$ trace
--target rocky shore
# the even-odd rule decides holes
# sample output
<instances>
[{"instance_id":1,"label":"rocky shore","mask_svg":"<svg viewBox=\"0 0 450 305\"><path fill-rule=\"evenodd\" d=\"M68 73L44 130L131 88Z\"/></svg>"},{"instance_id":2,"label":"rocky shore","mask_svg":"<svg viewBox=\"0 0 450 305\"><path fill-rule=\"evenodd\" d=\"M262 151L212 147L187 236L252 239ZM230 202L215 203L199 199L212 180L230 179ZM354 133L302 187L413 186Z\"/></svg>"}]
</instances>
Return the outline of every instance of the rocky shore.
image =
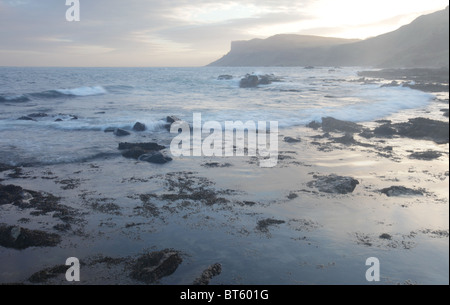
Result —
<instances>
[{"instance_id":1,"label":"rocky shore","mask_svg":"<svg viewBox=\"0 0 450 305\"><path fill-rule=\"evenodd\" d=\"M83 284L213 284L334 283L346 275L348 283L361 283L365 271L364 258L378 256L386 261L383 283L393 284L442 282L448 275L448 268L433 279L430 275L421 277L405 265L416 263L421 271L448 260L448 182L449 128L444 109L448 115L448 100L436 98L437 111L402 120L394 117L375 122L355 123L324 116L321 121L281 131L278 166L265 170L258 167L258 158L171 158L165 137L156 142L143 137L141 142L120 141L147 129L144 123L136 123L131 130L107 129L105 136L120 139L116 155L74 164L14 166L0 163L0 255L1 263L0 283L45 284L66 284L64 259L73 256L79 257L82 265ZM261 77L248 75L240 82L243 88L256 87L278 79L269 75ZM425 80L414 77L416 89L438 83L427 74ZM382 73L360 73L365 77L400 78L393 72L386 71ZM408 261L403 266L397 258L402 256L400 251L407 251ZM19 119L39 120L44 114L34 114ZM168 127L179 118L169 116L165 121ZM422 261L423 257L429 258L436 254L436 261ZM74 120L76 116L66 115L60 120ZM27 264L20 268L14 257ZM222 75L219 79L227 80L233 76Z\"/></svg>"}]
</instances>

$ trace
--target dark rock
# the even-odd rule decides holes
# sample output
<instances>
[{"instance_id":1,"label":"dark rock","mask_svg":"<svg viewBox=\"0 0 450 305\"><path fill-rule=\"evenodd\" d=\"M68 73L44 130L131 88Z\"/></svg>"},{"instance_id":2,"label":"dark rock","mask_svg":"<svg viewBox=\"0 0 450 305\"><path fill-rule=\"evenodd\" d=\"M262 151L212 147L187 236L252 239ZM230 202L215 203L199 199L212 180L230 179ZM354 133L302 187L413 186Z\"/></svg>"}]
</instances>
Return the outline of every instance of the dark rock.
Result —
<instances>
[{"instance_id":1,"label":"dark rock","mask_svg":"<svg viewBox=\"0 0 450 305\"><path fill-rule=\"evenodd\" d=\"M135 131L142 132L140 131L145 131L146 129L146 128L145 124L138 122L133 126L133 130Z\"/></svg>"},{"instance_id":2,"label":"dark rock","mask_svg":"<svg viewBox=\"0 0 450 305\"><path fill-rule=\"evenodd\" d=\"M48 117L48 114L44 113L31 113L33 114L29 114L28 117L33 118L41 118Z\"/></svg>"},{"instance_id":3,"label":"dark rock","mask_svg":"<svg viewBox=\"0 0 450 305\"><path fill-rule=\"evenodd\" d=\"M61 220L67 222L74 220L75 212L72 208L59 204L60 198L56 197L52 195L29 190L22 189L20 186L9 185L5 186L0 184L0 206L6 204L12 204L20 209L33 209L32 213L34 216L45 215L52 212L53 217Z\"/></svg>"},{"instance_id":4,"label":"dark rock","mask_svg":"<svg viewBox=\"0 0 450 305\"><path fill-rule=\"evenodd\" d=\"M265 233L269 233L268 227L271 226L275 225L284 224L285 222L286 221L267 218L269 219L266 219L258 221L256 229L261 232Z\"/></svg>"},{"instance_id":5,"label":"dark rock","mask_svg":"<svg viewBox=\"0 0 450 305\"><path fill-rule=\"evenodd\" d=\"M392 236L386 233L383 234L378 237L381 239L389 240L392 240Z\"/></svg>"},{"instance_id":6,"label":"dark rock","mask_svg":"<svg viewBox=\"0 0 450 305\"><path fill-rule=\"evenodd\" d=\"M298 195L295 193L291 193L286 197L290 200L292 200L298 198Z\"/></svg>"},{"instance_id":7,"label":"dark rock","mask_svg":"<svg viewBox=\"0 0 450 305\"><path fill-rule=\"evenodd\" d=\"M65 224L58 224L54 226L53 225L53 229L54 229L61 232L67 232L72 229L71 225L67 223L63 223Z\"/></svg>"},{"instance_id":8,"label":"dark rock","mask_svg":"<svg viewBox=\"0 0 450 305\"><path fill-rule=\"evenodd\" d=\"M44 283L48 280L54 278L58 276L63 275L67 272L69 266L63 265L53 267L45 269L35 273L27 280L30 282L36 284L40 284Z\"/></svg>"},{"instance_id":9,"label":"dark rock","mask_svg":"<svg viewBox=\"0 0 450 305\"><path fill-rule=\"evenodd\" d=\"M198 278L194 280L193 285L208 285L211 279L216 276L220 275L222 271L222 267L221 264L217 263L210 266L205 270L203 271L202 275Z\"/></svg>"},{"instance_id":10,"label":"dark rock","mask_svg":"<svg viewBox=\"0 0 450 305\"><path fill-rule=\"evenodd\" d=\"M114 133L114 135L120 137L125 136L129 136L131 133L122 129L118 128L115 128Z\"/></svg>"},{"instance_id":11,"label":"dark rock","mask_svg":"<svg viewBox=\"0 0 450 305\"><path fill-rule=\"evenodd\" d=\"M380 87L397 87L401 85L396 81L395 80L393 81L392 82L387 84L384 84Z\"/></svg>"},{"instance_id":12,"label":"dark rock","mask_svg":"<svg viewBox=\"0 0 450 305\"><path fill-rule=\"evenodd\" d=\"M373 133L378 136L387 137L391 137L396 134L397 131L393 128L392 127L390 123L386 123L386 124L380 126L374 129Z\"/></svg>"},{"instance_id":13,"label":"dark rock","mask_svg":"<svg viewBox=\"0 0 450 305\"><path fill-rule=\"evenodd\" d=\"M390 120L377 120L374 122L381 124L390 124L393 122Z\"/></svg>"},{"instance_id":14,"label":"dark rock","mask_svg":"<svg viewBox=\"0 0 450 305\"><path fill-rule=\"evenodd\" d=\"M175 122L181 121L178 117L174 116L167 116L166 121L167 123L171 124Z\"/></svg>"},{"instance_id":15,"label":"dark rock","mask_svg":"<svg viewBox=\"0 0 450 305\"><path fill-rule=\"evenodd\" d=\"M54 121L56 122L62 122L63 120L59 118Z\"/></svg>"},{"instance_id":16,"label":"dark rock","mask_svg":"<svg viewBox=\"0 0 450 305\"><path fill-rule=\"evenodd\" d=\"M8 171L9 170L14 169L14 167L12 166L7 165L2 163L0 163L0 172ZM0 202L1 200L1 195L0 197Z\"/></svg>"},{"instance_id":17,"label":"dark rock","mask_svg":"<svg viewBox=\"0 0 450 305\"><path fill-rule=\"evenodd\" d=\"M6 186L0 185L0 206L2 205L9 204L13 204L17 202L21 202L23 200L25 195L24 191L21 187L12 185L8 185Z\"/></svg>"},{"instance_id":18,"label":"dark rock","mask_svg":"<svg viewBox=\"0 0 450 305\"><path fill-rule=\"evenodd\" d=\"M310 187L316 187L319 191L327 193L341 194L345 194L352 193L360 182L351 177L347 177L339 176L333 174L328 176L313 176L317 179L314 181L312 181L307 184Z\"/></svg>"},{"instance_id":19,"label":"dark rock","mask_svg":"<svg viewBox=\"0 0 450 305\"><path fill-rule=\"evenodd\" d=\"M164 164L168 162L172 161L172 158L166 156L160 152L159 151L157 152L152 152L144 154L139 157L139 161L143 161L156 164Z\"/></svg>"},{"instance_id":20,"label":"dark rock","mask_svg":"<svg viewBox=\"0 0 450 305\"><path fill-rule=\"evenodd\" d=\"M332 140L336 143L338 143L346 145L351 145L358 144L358 143L351 134L347 133L346 132L345 136L337 138L333 138Z\"/></svg>"},{"instance_id":21,"label":"dark rock","mask_svg":"<svg viewBox=\"0 0 450 305\"><path fill-rule=\"evenodd\" d=\"M364 137L362 138L370 139L376 136L374 134L370 129L364 129L360 134L359 132L359 136Z\"/></svg>"},{"instance_id":22,"label":"dark rock","mask_svg":"<svg viewBox=\"0 0 450 305\"><path fill-rule=\"evenodd\" d=\"M258 76L254 75L246 75L240 82L240 88L252 88L257 87L259 83L259 79Z\"/></svg>"},{"instance_id":23,"label":"dark rock","mask_svg":"<svg viewBox=\"0 0 450 305\"><path fill-rule=\"evenodd\" d=\"M138 160L140 156L144 155L150 151L148 151L143 149L139 147L135 147L135 148L128 150L124 151L122 154L123 157L130 159L134 159Z\"/></svg>"},{"instance_id":24,"label":"dark rock","mask_svg":"<svg viewBox=\"0 0 450 305\"><path fill-rule=\"evenodd\" d=\"M268 85L272 83L272 81L271 77L267 75L262 75L264 76L260 76L258 81L258 85Z\"/></svg>"},{"instance_id":25,"label":"dark rock","mask_svg":"<svg viewBox=\"0 0 450 305\"><path fill-rule=\"evenodd\" d=\"M134 159L138 160L141 156L165 149L165 147L152 142L147 142L149 143L120 143L118 149L121 150L125 150L122 154L123 157L128 158Z\"/></svg>"},{"instance_id":26,"label":"dark rock","mask_svg":"<svg viewBox=\"0 0 450 305\"><path fill-rule=\"evenodd\" d=\"M240 82L240 88L254 88L258 86L259 85L268 85L273 83L274 82L281 82L282 80L274 75L273 74L259 75L261 76L247 74Z\"/></svg>"},{"instance_id":27,"label":"dark rock","mask_svg":"<svg viewBox=\"0 0 450 305\"><path fill-rule=\"evenodd\" d=\"M171 127L173 123L181 121L178 117L174 116L167 116L166 120L167 124L165 126L166 130L168 130L170 132Z\"/></svg>"},{"instance_id":28,"label":"dark rock","mask_svg":"<svg viewBox=\"0 0 450 305\"><path fill-rule=\"evenodd\" d=\"M231 75L220 75L218 78L218 80L229 80L233 79L233 76Z\"/></svg>"},{"instance_id":29,"label":"dark rock","mask_svg":"<svg viewBox=\"0 0 450 305\"><path fill-rule=\"evenodd\" d=\"M322 118L322 127L323 131L328 132L337 132L335 131L350 133L358 133L362 131L362 126L358 124L351 122L338 120L331 117L325 117L327 118Z\"/></svg>"},{"instance_id":30,"label":"dark rock","mask_svg":"<svg viewBox=\"0 0 450 305\"><path fill-rule=\"evenodd\" d=\"M443 112L443 116L447 117L448 119L449 115L449 109L442 109L439 111Z\"/></svg>"},{"instance_id":31,"label":"dark rock","mask_svg":"<svg viewBox=\"0 0 450 305\"><path fill-rule=\"evenodd\" d=\"M332 136L328 133L327 133L320 135L311 136L309 137L316 140L329 138Z\"/></svg>"},{"instance_id":32,"label":"dark rock","mask_svg":"<svg viewBox=\"0 0 450 305\"><path fill-rule=\"evenodd\" d=\"M157 252L153 252L145 254L138 258L134 264L131 268L132 270L130 274L130 277L136 280L143 282L147 284L151 284L156 282L162 278L170 275L174 273L182 262L182 259L180 255L177 251L168 249L161 251Z\"/></svg>"},{"instance_id":33,"label":"dark rock","mask_svg":"<svg viewBox=\"0 0 450 305\"><path fill-rule=\"evenodd\" d=\"M56 234L52 234L41 231L35 230L31 230L19 227L12 226L0 225L0 246L10 248L21 250L31 247L53 247L61 242L60 236Z\"/></svg>"},{"instance_id":34,"label":"dark rock","mask_svg":"<svg viewBox=\"0 0 450 305\"><path fill-rule=\"evenodd\" d=\"M32 121L36 121L34 119L28 116L23 116L17 119L17 120Z\"/></svg>"},{"instance_id":35,"label":"dark rock","mask_svg":"<svg viewBox=\"0 0 450 305\"><path fill-rule=\"evenodd\" d=\"M225 168L230 167L233 165L229 163L224 163L222 164L218 162L209 162L211 163L206 163L202 164L203 167L212 168Z\"/></svg>"},{"instance_id":36,"label":"dark rock","mask_svg":"<svg viewBox=\"0 0 450 305\"><path fill-rule=\"evenodd\" d=\"M140 148L147 151L158 151L162 150L166 148L167 147L159 145L156 143L151 142L143 143L132 143L122 142L124 143L119 143L119 145L118 149L121 150L126 150L131 149Z\"/></svg>"},{"instance_id":37,"label":"dark rock","mask_svg":"<svg viewBox=\"0 0 450 305\"><path fill-rule=\"evenodd\" d=\"M315 130L320 129L318 128L322 127L322 124L316 121L313 121L311 122L306 126Z\"/></svg>"},{"instance_id":38,"label":"dark rock","mask_svg":"<svg viewBox=\"0 0 450 305\"><path fill-rule=\"evenodd\" d=\"M404 84L404 87L408 87L412 89L419 90L426 92L448 92L449 90L449 85L447 84L440 84L424 82L425 83L417 83L413 84L407 83L409 84Z\"/></svg>"},{"instance_id":39,"label":"dark rock","mask_svg":"<svg viewBox=\"0 0 450 305\"><path fill-rule=\"evenodd\" d=\"M285 142L290 143L299 143L303 141L300 138L286 137L284 139Z\"/></svg>"},{"instance_id":40,"label":"dark rock","mask_svg":"<svg viewBox=\"0 0 450 305\"><path fill-rule=\"evenodd\" d=\"M412 159L413 159L429 161L434 160L440 158L443 154L437 151L427 150L429 151L421 152L417 152L413 153L408 157Z\"/></svg>"},{"instance_id":41,"label":"dark rock","mask_svg":"<svg viewBox=\"0 0 450 305\"><path fill-rule=\"evenodd\" d=\"M104 132L107 133L113 133L114 132L116 128L114 127L109 127L105 129Z\"/></svg>"},{"instance_id":42,"label":"dark rock","mask_svg":"<svg viewBox=\"0 0 450 305\"><path fill-rule=\"evenodd\" d=\"M438 121L425 118L414 118L405 123L393 124L393 127L397 129L397 133L398 135L414 139L419 139L432 140L439 144L445 144L449 143L449 122Z\"/></svg>"},{"instance_id":43,"label":"dark rock","mask_svg":"<svg viewBox=\"0 0 450 305\"><path fill-rule=\"evenodd\" d=\"M389 197L408 196L414 196L423 195L423 191L419 190L410 189L403 186L394 186L387 188L386 188L379 191Z\"/></svg>"}]
</instances>

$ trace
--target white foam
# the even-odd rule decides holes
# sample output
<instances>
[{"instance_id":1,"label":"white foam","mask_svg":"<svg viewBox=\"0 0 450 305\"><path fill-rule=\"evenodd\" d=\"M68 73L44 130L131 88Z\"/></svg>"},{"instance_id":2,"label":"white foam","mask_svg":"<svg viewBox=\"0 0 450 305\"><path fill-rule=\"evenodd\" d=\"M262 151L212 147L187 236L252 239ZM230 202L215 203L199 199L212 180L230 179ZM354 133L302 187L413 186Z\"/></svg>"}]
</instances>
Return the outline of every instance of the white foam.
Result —
<instances>
[{"instance_id":1,"label":"white foam","mask_svg":"<svg viewBox=\"0 0 450 305\"><path fill-rule=\"evenodd\" d=\"M71 89L62 89L54 90L62 94L68 95L79 96L88 96L106 94L107 90L104 88L100 86L95 86L91 87L82 87Z\"/></svg>"}]
</instances>

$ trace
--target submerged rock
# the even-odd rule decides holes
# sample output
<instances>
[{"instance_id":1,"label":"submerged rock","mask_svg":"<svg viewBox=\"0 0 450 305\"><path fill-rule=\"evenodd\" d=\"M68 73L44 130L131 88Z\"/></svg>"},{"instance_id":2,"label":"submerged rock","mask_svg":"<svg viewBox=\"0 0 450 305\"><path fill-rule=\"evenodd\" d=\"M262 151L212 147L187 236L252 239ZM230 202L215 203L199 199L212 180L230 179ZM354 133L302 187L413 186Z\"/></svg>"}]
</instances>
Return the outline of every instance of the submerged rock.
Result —
<instances>
[{"instance_id":1,"label":"submerged rock","mask_svg":"<svg viewBox=\"0 0 450 305\"><path fill-rule=\"evenodd\" d=\"M322 118L322 128L324 132L336 132L357 133L361 132L363 128L361 125L351 122L338 120L334 118L330 117L324 117L326 118Z\"/></svg>"},{"instance_id":2,"label":"submerged rock","mask_svg":"<svg viewBox=\"0 0 450 305\"><path fill-rule=\"evenodd\" d=\"M334 174L327 176L313 176L317 180L312 181L307 184L310 187L315 187L321 192L335 194L345 194L352 193L355 189L359 182L359 181L351 177L338 176Z\"/></svg>"},{"instance_id":3,"label":"submerged rock","mask_svg":"<svg viewBox=\"0 0 450 305\"><path fill-rule=\"evenodd\" d=\"M16 120L31 121L35 121L34 119L28 116L23 116L19 118Z\"/></svg>"},{"instance_id":4,"label":"submerged rock","mask_svg":"<svg viewBox=\"0 0 450 305\"><path fill-rule=\"evenodd\" d=\"M170 275L174 273L182 262L182 258L178 252L170 249L167 249L162 251L147 253L138 258L131 268L132 270L129 276L134 279L145 283L150 284L154 283L162 278Z\"/></svg>"},{"instance_id":5,"label":"submerged rock","mask_svg":"<svg viewBox=\"0 0 450 305\"><path fill-rule=\"evenodd\" d=\"M157 145L159 144L151 142L145 143L128 143L119 143L118 150L123 150L122 155L123 157L132 159L141 160L141 157L147 156L144 161L150 160L160 162L163 160L161 159L158 160L158 157L150 158L148 157L155 152L159 152L161 150L165 149L165 146ZM168 162L168 160L165 162L164 163ZM147 161L150 162L152 161ZM151 162L154 163L156 162Z\"/></svg>"},{"instance_id":6,"label":"submerged rock","mask_svg":"<svg viewBox=\"0 0 450 305\"><path fill-rule=\"evenodd\" d=\"M229 80L233 79L233 76L231 75L220 75L218 78L218 80Z\"/></svg>"},{"instance_id":7,"label":"submerged rock","mask_svg":"<svg viewBox=\"0 0 450 305\"><path fill-rule=\"evenodd\" d=\"M405 123L393 124L393 127L397 130L397 134L401 136L416 139L432 140L438 144L445 144L449 143L449 122L439 121L429 119L425 118L414 118Z\"/></svg>"},{"instance_id":8,"label":"submerged rock","mask_svg":"<svg viewBox=\"0 0 450 305\"><path fill-rule=\"evenodd\" d=\"M173 160L173 159L169 157L158 151L154 151L156 152L152 152L141 155L138 160L156 164L164 164Z\"/></svg>"},{"instance_id":9,"label":"submerged rock","mask_svg":"<svg viewBox=\"0 0 450 305\"><path fill-rule=\"evenodd\" d=\"M429 161L434 160L440 158L443 154L437 151L427 150L429 151L421 152L417 152L413 153L408 157L412 159L413 159Z\"/></svg>"},{"instance_id":10,"label":"submerged rock","mask_svg":"<svg viewBox=\"0 0 450 305\"><path fill-rule=\"evenodd\" d=\"M29 114L28 117L33 118L41 118L48 117L48 114L44 113L31 113L33 114Z\"/></svg>"},{"instance_id":11,"label":"submerged rock","mask_svg":"<svg viewBox=\"0 0 450 305\"><path fill-rule=\"evenodd\" d=\"M0 172L7 171L13 169L15 168L12 166L1 163L0 164ZM1 195L0 197L1 199Z\"/></svg>"},{"instance_id":12,"label":"submerged rock","mask_svg":"<svg viewBox=\"0 0 450 305\"><path fill-rule=\"evenodd\" d=\"M303 141L300 138L286 137L284 138L284 142L289 143L299 143Z\"/></svg>"},{"instance_id":13,"label":"submerged rock","mask_svg":"<svg viewBox=\"0 0 450 305\"><path fill-rule=\"evenodd\" d=\"M138 122L133 126L133 130L135 131L142 132L140 131L145 131L146 129L146 128L145 124Z\"/></svg>"},{"instance_id":14,"label":"submerged rock","mask_svg":"<svg viewBox=\"0 0 450 305\"><path fill-rule=\"evenodd\" d=\"M258 221L256 229L259 231L264 233L268 233L269 231L268 227L271 226L278 225L286 223L285 221L271 218L269 218L262 220Z\"/></svg>"},{"instance_id":15,"label":"submerged rock","mask_svg":"<svg viewBox=\"0 0 450 305\"><path fill-rule=\"evenodd\" d=\"M65 274L70 266L63 265L59 265L49 268L47 268L38 272L34 273L28 280L30 282L35 284L39 284L44 283L48 280Z\"/></svg>"},{"instance_id":16,"label":"submerged rock","mask_svg":"<svg viewBox=\"0 0 450 305\"><path fill-rule=\"evenodd\" d=\"M210 266L205 270L203 271L202 275L198 278L194 280L193 285L208 285L211 279L216 276L220 275L222 271L222 267L221 264L217 263Z\"/></svg>"},{"instance_id":17,"label":"submerged rock","mask_svg":"<svg viewBox=\"0 0 450 305\"><path fill-rule=\"evenodd\" d=\"M380 239L388 240L392 240L392 236L389 234L385 233L379 236Z\"/></svg>"},{"instance_id":18,"label":"submerged rock","mask_svg":"<svg viewBox=\"0 0 450 305\"><path fill-rule=\"evenodd\" d=\"M353 145L358 143L354 138L352 135L353 134L346 133L343 137L335 138L331 139L336 143L338 143L346 145Z\"/></svg>"},{"instance_id":19,"label":"submerged rock","mask_svg":"<svg viewBox=\"0 0 450 305\"><path fill-rule=\"evenodd\" d=\"M13 185L0 185L0 206L2 205L9 204L13 204L21 202L25 197L25 193L23 189L21 187Z\"/></svg>"},{"instance_id":20,"label":"submerged rock","mask_svg":"<svg viewBox=\"0 0 450 305\"><path fill-rule=\"evenodd\" d=\"M31 247L53 247L60 243L61 239L59 235L36 230L31 230L19 227L12 226L0 225L0 246L13 249L22 250Z\"/></svg>"},{"instance_id":21,"label":"submerged rock","mask_svg":"<svg viewBox=\"0 0 450 305\"><path fill-rule=\"evenodd\" d=\"M165 149L166 147L153 142L139 143L135 143L121 142L123 143L119 143L119 145L118 149L121 150L127 150L129 149L140 148L147 151L157 151Z\"/></svg>"},{"instance_id":22,"label":"submerged rock","mask_svg":"<svg viewBox=\"0 0 450 305\"><path fill-rule=\"evenodd\" d=\"M33 191L24 189L19 186L9 185L5 186L0 184L0 206L6 204L11 204L23 210L26 209L31 209L33 210L32 214L35 216L52 214L53 218L58 218L64 222L68 222L73 221L77 213L75 210L67 206L59 204L60 198L54 196L50 194Z\"/></svg>"},{"instance_id":23,"label":"submerged rock","mask_svg":"<svg viewBox=\"0 0 450 305\"><path fill-rule=\"evenodd\" d=\"M386 123L374 129L373 133L378 136L389 137L391 137L396 134L396 130L394 129L390 123Z\"/></svg>"},{"instance_id":24,"label":"submerged rock","mask_svg":"<svg viewBox=\"0 0 450 305\"><path fill-rule=\"evenodd\" d=\"M125 136L129 136L131 133L122 129L118 128L115 128L114 132L113 132L115 136L121 137Z\"/></svg>"},{"instance_id":25,"label":"submerged rock","mask_svg":"<svg viewBox=\"0 0 450 305\"><path fill-rule=\"evenodd\" d=\"M408 196L414 196L423 195L423 191L419 190L410 189L403 186L393 186L381 190L379 191L389 197Z\"/></svg>"}]
</instances>

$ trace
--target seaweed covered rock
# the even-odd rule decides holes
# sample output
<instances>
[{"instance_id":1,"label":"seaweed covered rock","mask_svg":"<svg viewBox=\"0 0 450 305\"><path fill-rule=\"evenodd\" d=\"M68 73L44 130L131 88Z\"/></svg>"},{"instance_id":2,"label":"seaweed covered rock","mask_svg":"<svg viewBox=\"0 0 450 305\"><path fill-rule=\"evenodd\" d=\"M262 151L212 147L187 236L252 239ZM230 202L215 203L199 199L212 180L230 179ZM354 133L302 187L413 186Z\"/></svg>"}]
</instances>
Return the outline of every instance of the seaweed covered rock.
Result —
<instances>
[{"instance_id":1,"label":"seaweed covered rock","mask_svg":"<svg viewBox=\"0 0 450 305\"><path fill-rule=\"evenodd\" d=\"M36 230L31 230L15 226L0 225L0 246L4 247L9 248L20 250L26 249L30 247L53 247L61 242L61 238L59 235Z\"/></svg>"},{"instance_id":2,"label":"seaweed covered rock","mask_svg":"<svg viewBox=\"0 0 450 305\"><path fill-rule=\"evenodd\" d=\"M379 191L389 197L409 196L422 196L423 192L420 190L416 190L402 186L393 186L381 190Z\"/></svg>"},{"instance_id":3,"label":"seaweed covered rock","mask_svg":"<svg viewBox=\"0 0 450 305\"><path fill-rule=\"evenodd\" d=\"M134 279L145 283L150 284L154 283L162 278L170 275L174 273L182 262L182 258L179 252L169 249L164 250L155 252L147 253L138 258L131 268L132 270L129 276Z\"/></svg>"},{"instance_id":4,"label":"seaweed covered rock","mask_svg":"<svg viewBox=\"0 0 450 305\"><path fill-rule=\"evenodd\" d=\"M345 194L352 193L355 189L359 182L359 181L351 177L345 177L332 174L328 176L313 176L317 180L312 181L307 184L310 187L315 187L321 192L333 194Z\"/></svg>"}]
</instances>

